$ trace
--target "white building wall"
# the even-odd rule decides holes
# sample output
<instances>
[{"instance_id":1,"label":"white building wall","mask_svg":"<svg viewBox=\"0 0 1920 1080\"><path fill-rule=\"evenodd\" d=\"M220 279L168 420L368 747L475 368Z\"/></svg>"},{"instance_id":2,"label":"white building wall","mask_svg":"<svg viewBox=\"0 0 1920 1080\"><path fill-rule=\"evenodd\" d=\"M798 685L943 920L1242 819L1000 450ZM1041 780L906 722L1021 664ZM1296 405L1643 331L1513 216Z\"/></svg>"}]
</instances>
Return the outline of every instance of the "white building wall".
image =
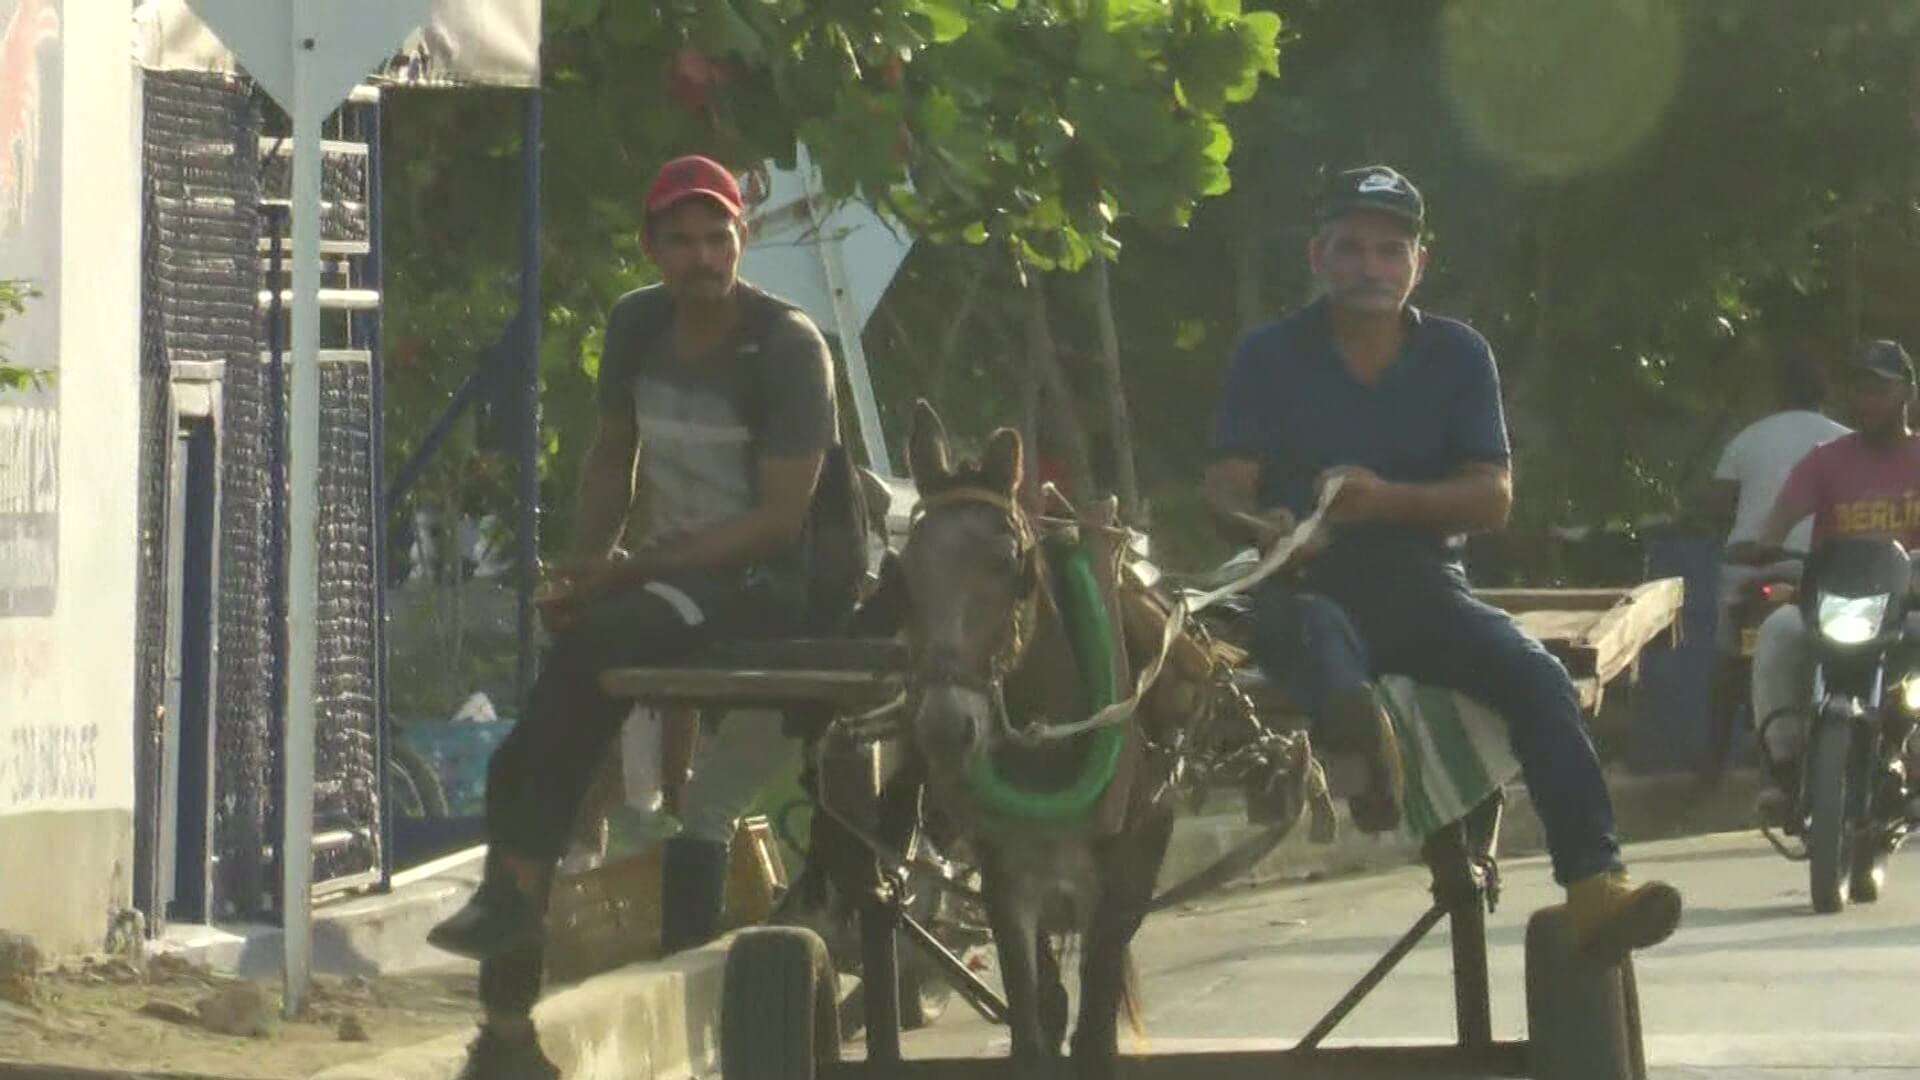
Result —
<instances>
[{"instance_id":1,"label":"white building wall","mask_svg":"<svg viewBox=\"0 0 1920 1080\"><path fill-rule=\"evenodd\" d=\"M0 117L0 143L40 166L24 198L17 177L10 222L7 179L0 175L0 277L31 276L46 295L30 302L29 316L0 324L0 341L17 362L57 368L51 391L0 396L0 927L31 933L54 953L100 947L111 909L129 902L132 861L135 599L137 476L140 224L140 82L129 50L132 0L0 0L0 34L32 36L39 82L25 96L17 92L37 73L14 64L0 72L0 102L27 100L28 107Z\"/></svg>"}]
</instances>

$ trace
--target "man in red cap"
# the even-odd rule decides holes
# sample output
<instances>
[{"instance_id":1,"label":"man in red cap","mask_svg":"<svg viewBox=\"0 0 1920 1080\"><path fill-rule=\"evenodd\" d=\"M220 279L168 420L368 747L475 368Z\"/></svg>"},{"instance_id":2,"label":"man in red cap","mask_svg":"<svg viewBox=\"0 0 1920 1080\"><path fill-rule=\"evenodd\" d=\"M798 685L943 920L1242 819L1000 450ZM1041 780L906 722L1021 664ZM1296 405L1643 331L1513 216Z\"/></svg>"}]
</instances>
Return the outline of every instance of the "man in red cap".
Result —
<instances>
[{"instance_id":1,"label":"man in red cap","mask_svg":"<svg viewBox=\"0 0 1920 1080\"><path fill-rule=\"evenodd\" d=\"M745 231L741 194L732 173L708 158L684 157L665 163L646 195L643 244L662 282L621 297L609 313L598 377L598 429L584 460L571 539L572 562L550 578L540 606L554 641L521 720L490 761L486 810L488 869L472 900L428 935L433 945L481 961L480 992L487 1016L462 1075L467 1080L545 1080L559 1075L537 1045L529 1013L541 989L544 902L589 782L610 751L631 704L601 690L599 675L608 668L668 663L717 638L791 634L813 624L820 588L808 573L809 510L838 431L830 354L818 328L798 309L738 280ZM664 853L663 945L669 952L711 939L720 913L732 819L787 753L777 719L756 717L723 726L718 744L738 744L721 768L696 770L699 781L725 788L703 797L688 790L713 813L688 815ZM646 495L644 524L620 551L637 488Z\"/></svg>"}]
</instances>

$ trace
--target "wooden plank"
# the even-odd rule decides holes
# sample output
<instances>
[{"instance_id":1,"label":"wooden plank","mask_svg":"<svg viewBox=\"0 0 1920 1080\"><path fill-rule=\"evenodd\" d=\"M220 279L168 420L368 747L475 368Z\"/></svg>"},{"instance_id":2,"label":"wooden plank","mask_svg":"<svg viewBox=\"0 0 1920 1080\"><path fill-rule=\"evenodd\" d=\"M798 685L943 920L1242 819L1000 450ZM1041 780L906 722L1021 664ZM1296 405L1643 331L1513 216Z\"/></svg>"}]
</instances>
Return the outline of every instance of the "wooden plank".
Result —
<instances>
[{"instance_id":1,"label":"wooden plank","mask_svg":"<svg viewBox=\"0 0 1920 1080\"><path fill-rule=\"evenodd\" d=\"M890 638L786 639L734 640L713 643L675 665L684 668L731 668L745 670L855 671L901 673L908 669L911 660L905 642Z\"/></svg>"},{"instance_id":2,"label":"wooden plank","mask_svg":"<svg viewBox=\"0 0 1920 1080\"><path fill-rule=\"evenodd\" d=\"M659 702L778 706L820 704L848 707L877 704L901 690L900 678L875 671L821 670L742 670L707 668L617 668L602 673L601 684L608 695Z\"/></svg>"},{"instance_id":3,"label":"wooden plank","mask_svg":"<svg viewBox=\"0 0 1920 1080\"><path fill-rule=\"evenodd\" d=\"M1677 577L1648 582L1629 590L1507 590L1519 596L1515 618L1522 628L1560 658L1576 681L1592 678L1602 687L1630 667L1640 651L1674 623L1684 600L1684 582ZM1586 604L1603 595L1613 596L1613 603L1603 609L1572 607L1558 609L1529 607L1554 595L1568 598L1572 604ZM1475 594L1491 602L1500 589Z\"/></svg>"},{"instance_id":4,"label":"wooden plank","mask_svg":"<svg viewBox=\"0 0 1920 1080\"><path fill-rule=\"evenodd\" d=\"M1474 595L1485 602L1514 614L1533 611L1586 611L1603 612L1610 609L1641 586L1551 589L1510 588L1476 589Z\"/></svg>"},{"instance_id":5,"label":"wooden plank","mask_svg":"<svg viewBox=\"0 0 1920 1080\"><path fill-rule=\"evenodd\" d=\"M1453 1045L1373 1045L1294 1050L1270 1040L1254 1038L1226 1040L1156 1040L1156 1050L1146 1054L1122 1054L1114 1071L1124 1080L1399 1080L1415 1076L1432 1080L1488 1080L1493 1077L1527 1077L1527 1045L1520 1042L1497 1042L1485 1048L1466 1049ZM1011 1069L1005 1056L967 1058L921 1058L895 1062L848 1060L819 1063L817 1073L821 1080L983 1080L1009 1075ZM1168 1042L1180 1049L1159 1048Z\"/></svg>"},{"instance_id":6,"label":"wooden plank","mask_svg":"<svg viewBox=\"0 0 1920 1080\"><path fill-rule=\"evenodd\" d=\"M1596 657L1595 675L1604 686L1632 665L1642 650L1661 634L1670 630L1678 618L1685 599L1684 581L1678 577L1646 582L1591 626L1579 644L1592 649Z\"/></svg>"}]
</instances>

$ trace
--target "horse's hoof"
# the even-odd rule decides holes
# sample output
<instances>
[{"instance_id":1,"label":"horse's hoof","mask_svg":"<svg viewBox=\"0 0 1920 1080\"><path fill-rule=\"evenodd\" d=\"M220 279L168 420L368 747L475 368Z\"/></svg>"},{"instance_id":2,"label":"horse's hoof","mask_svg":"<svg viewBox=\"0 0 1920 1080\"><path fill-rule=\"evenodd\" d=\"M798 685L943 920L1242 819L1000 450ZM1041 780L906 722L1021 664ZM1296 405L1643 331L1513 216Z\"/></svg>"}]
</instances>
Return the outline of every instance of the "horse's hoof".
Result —
<instances>
[{"instance_id":1,"label":"horse's hoof","mask_svg":"<svg viewBox=\"0 0 1920 1080\"><path fill-rule=\"evenodd\" d=\"M1014 1061L1010 1073L1014 1080L1070 1080L1072 1074L1069 1068L1068 1060L1064 1058L1047 1058L1035 1060L1031 1059Z\"/></svg>"},{"instance_id":2,"label":"horse's hoof","mask_svg":"<svg viewBox=\"0 0 1920 1080\"><path fill-rule=\"evenodd\" d=\"M1070 1072L1073 1080L1117 1080L1119 1074L1118 1055L1111 1053L1093 1055L1077 1054L1068 1059L1071 1066Z\"/></svg>"},{"instance_id":3,"label":"horse's hoof","mask_svg":"<svg viewBox=\"0 0 1920 1080\"><path fill-rule=\"evenodd\" d=\"M1116 1080L1119 1069L1118 1063L1119 1059L1117 1048L1112 1046L1089 1046L1077 1041L1071 1047L1068 1061L1071 1067L1070 1074L1073 1080Z\"/></svg>"}]
</instances>

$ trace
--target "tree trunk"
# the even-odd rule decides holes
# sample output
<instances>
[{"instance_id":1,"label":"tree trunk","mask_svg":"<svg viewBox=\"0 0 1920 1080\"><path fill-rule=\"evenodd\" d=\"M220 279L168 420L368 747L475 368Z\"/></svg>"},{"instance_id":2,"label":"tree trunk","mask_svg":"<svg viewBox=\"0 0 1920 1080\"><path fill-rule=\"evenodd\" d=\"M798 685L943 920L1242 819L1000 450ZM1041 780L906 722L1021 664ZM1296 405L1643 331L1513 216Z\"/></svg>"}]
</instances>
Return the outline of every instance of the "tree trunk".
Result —
<instances>
[{"instance_id":1,"label":"tree trunk","mask_svg":"<svg viewBox=\"0 0 1920 1080\"><path fill-rule=\"evenodd\" d=\"M1029 361L1024 349L1015 340L1016 331L1024 333L1026 319L1022 310L1010 302L1003 307L991 302L982 325L990 338L988 355L994 358L991 362L1014 388L1013 403L1015 414L1013 425L1021 436L1025 456L1021 497L1028 506L1038 504L1037 462L1042 436L1041 400L1043 388L1037 365Z\"/></svg>"},{"instance_id":2,"label":"tree trunk","mask_svg":"<svg viewBox=\"0 0 1920 1080\"><path fill-rule=\"evenodd\" d=\"M1844 307L1845 330L1844 354L1850 357L1862 344L1864 328L1864 286L1862 269L1860 213L1857 209L1848 215L1842 227L1846 265L1844 273Z\"/></svg>"},{"instance_id":3,"label":"tree trunk","mask_svg":"<svg viewBox=\"0 0 1920 1080\"><path fill-rule=\"evenodd\" d=\"M1110 412L1111 438L1120 514L1127 523L1143 524L1136 461L1113 308L1110 272L1104 255L1096 255L1091 262L1091 283L1100 343L1098 353L1106 386Z\"/></svg>"},{"instance_id":4,"label":"tree trunk","mask_svg":"<svg viewBox=\"0 0 1920 1080\"><path fill-rule=\"evenodd\" d=\"M944 410L946 387L961 333L969 321L986 272L983 266L969 274L953 316L942 336L928 381L928 398L937 410Z\"/></svg>"},{"instance_id":5,"label":"tree trunk","mask_svg":"<svg viewBox=\"0 0 1920 1080\"><path fill-rule=\"evenodd\" d=\"M1535 232L1534 325L1525 369L1509 397L1510 428L1516 456L1534 464L1547 459L1553 438L1549 404L1556 360L1554 349L1557 261L1556 226L1557 200L1548 200Z\"/></svg>"},{"instance_id":6,"label":"tree trunk","mask_svg":"<svg viewBox=\"0 0 1920 1080\"><path fill-rule=\"evenodd\" d=\"M1026 326L1028 363L1034 368L1045 389L1048 408L1043 414L1051 432L1058 432L1060 444L1066 455L1073 499L1078 503L1094 497L1094 483L1086 434L1076 407L1074 394L1060 365L1049 321L1049 311L1043 276L1033 272L1024 291L1027 298Z\"/></svg>"},{"instance_id":7,"label":"tree trunk","mask_svg":"<svg viewBox=\"0 0 1920 1080\"><path fill-rule=\"evenodd\" d=\"M1243 191L1235 196L1240 227L1236 230L1235 255L1236 308L1239 328L1242 335L1250 332L1265 321L1260 259L1261 235L1257 225L1260 220L1250 195Z\"/></svg>"}]
</instances>

